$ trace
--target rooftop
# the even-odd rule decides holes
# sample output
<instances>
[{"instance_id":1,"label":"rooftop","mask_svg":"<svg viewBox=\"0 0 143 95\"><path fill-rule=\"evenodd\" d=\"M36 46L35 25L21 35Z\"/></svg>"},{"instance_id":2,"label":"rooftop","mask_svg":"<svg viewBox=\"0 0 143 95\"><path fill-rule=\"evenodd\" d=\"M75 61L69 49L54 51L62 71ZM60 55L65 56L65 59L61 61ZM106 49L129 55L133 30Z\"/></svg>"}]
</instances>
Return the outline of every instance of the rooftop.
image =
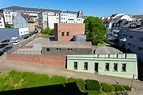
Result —
<instances>
[{"instance_id":1,"label":"rooftop","mask_svg":"<svg viewBox=\"0 0 143 95\"><path fill-rule=\"evenodd\" d=\"M49 47L54 48L92 48L92 43L90 42L83 42L69 41L64 41L66 42L60 41L46 41L44 42L42 47L47 47L51 48Z\"/></svg>"},{"instance_id":2,"label":"rooftop","mask_svg":"<svg viewBox=\"0 0 143 95\"><path fill-rule=\"evenodd\" d=\"M130 22L124 25L123 27L128 27L126 28L130 27L131 24L135 24L139 26L140 26L140 22L138 21L133 21L135 22Z\"/></svg>"},{"instance_id":3,"label":"rooftop","mask_svg":"<svg viewBox=\"0 0 143 95\"><path fill-rule=\"evenodd\" d=\"M33 22L32 18L30 18L30 16L26 14L21 14L25 19L28 23L34 23L34 20Z\"/></svg>"},{"instance_id":4,"label":"rooftop","mask_svg":"<svg viewBox=\"0 0 143 95\"><path fill-rule=\"evenodd\" d=\"M37 11L39 12L50 11L58 13L59 12L63 12L61 10L47 9L43 9L39 7L40 8L31 8L27 7L13 6L9 6L11 7L2 8L4 9L17 10L23 10L34 11L38 12ZM72 11L67 11L70 13L76 13L78 12Z\"/></svg>"},{"instance_id":5,"label":"rooftop","mask_svg":"<svg viewBox=\"0 0 143 95\"><path fill-rule=\"evenodd\" d=\"M129 33L130 32L143 32L143 27L139 27L139 28L130 29Z\"/></svg>"}]
</instances>

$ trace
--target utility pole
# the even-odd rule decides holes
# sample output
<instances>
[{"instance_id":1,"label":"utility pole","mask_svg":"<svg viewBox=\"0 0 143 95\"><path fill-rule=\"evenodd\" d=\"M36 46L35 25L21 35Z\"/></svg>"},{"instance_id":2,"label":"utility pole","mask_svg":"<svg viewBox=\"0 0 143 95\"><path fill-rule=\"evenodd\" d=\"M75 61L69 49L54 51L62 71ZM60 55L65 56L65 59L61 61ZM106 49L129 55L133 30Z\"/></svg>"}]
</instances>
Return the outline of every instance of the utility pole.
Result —
<instances>
[{"instance_id":1,"label":"utility pole","mask_svg":"<svg viewBox=\"0 0 143 95\"><path fill-rule=\"evenodd\" d=\"M134 78L135 75L133 73L133 75L130 88L132 89L132 86Z\"/></svg>"}]
</instances>

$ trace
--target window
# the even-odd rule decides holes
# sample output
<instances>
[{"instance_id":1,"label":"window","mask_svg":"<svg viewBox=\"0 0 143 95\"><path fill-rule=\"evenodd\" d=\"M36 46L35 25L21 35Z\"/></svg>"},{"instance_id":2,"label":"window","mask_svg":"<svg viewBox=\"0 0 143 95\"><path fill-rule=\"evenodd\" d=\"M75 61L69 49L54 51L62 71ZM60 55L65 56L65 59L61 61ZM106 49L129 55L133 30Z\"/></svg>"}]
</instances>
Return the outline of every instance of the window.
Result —
<instances>
[{"instance_id":1,"label":"window","mask_svg":"<svg viewBox=\"0 0 143 95\"><path fill-rule=\"evenodd\" d=\"M118 66L117 63L114 63L114 71L117 71Z\"/></svg>"},{"instance_id":2,"label":"window","mask_svg":"<svg viewBox=\"0 0 143 95\"><path fill-rule=\"evenodd\" d=\"M143 47L138 47L139 50L143 50Z\"/></svg>"},{"instance_id":3,"label":"window","mask_svg":"<svg viewBox=\"0 0 143 95\"><path fill-rule=\"evenodd\" d=\"M106 63L105 66L105 70L108 71L109 71L109 63Z\"/></svg>"},{"instance_id":4,"label":"window","mask_svg":"<svg viewBox=\"0 0 143 95\"><path fill-rule=\"evenodd\" d=\"M84 70L88 70L88 62L84 62Z\"/></svg>"},{"instance_id":5,"label":"window","mask_svg":"<svg viewBox=\"0 0 143 95\"><path fill-rule=\"evenodd\" d=\"M129 38L133 38L133 36L129 36Z\"/></svg>"},{"instance_id":6,"label":"window","mask_svg":"<svg viewBox=\"0 0 143 95\"><path fill-rule=\"evenodd\" d=\"M62 32L62 36L64 36L64 32Z\"/></svg>"},{"instance_id":7,"label":"window","mask_svg":"<svg viewBox=\"0 0 143 95\"><path fill-rule=\"evenodd\" d=\"M73 50L68 48L68 49L66 50L71 51Z\"/></svg>"},{"instance_id":8,"label":"window","mask_svg":"<svg viewBox=\"0 0 143 95\"><path fill-rule=\"evenodd\" d=\"M74 62L74 69L77 69L77 62Z\"/></svg>"},{"instance_id":9,"label":"window","mask_svg":"<svg viewBox=\"0 0 143 95\"><path fill-rule=\"evenodd\" d=\"M66 32L66 35L69 36L69 32Z\"/></svg>"},{"instance_id":10,"label":"window","mask_svg":"<svg viewBox=\"0 0 143 95\"><path fill-rule=\"evenodd\" d=\"M140 37L140 41L143 41L143 37Z\"/></svg>"},{"instance_id":11,"label":"window","mask_svg":"<svg viewBox=\"0 0 143 95\"><path fill-rule=\"evenodd\" d=\"M46 47L47 51L51 51L49 50L51 49L47 48Z\"/></svg>"},{"instance_id":12,"label":"window","mask_svg":"<svg viewBox=\"0 0 143 95\"><path fill-rule=\"evenodd\" d=\"M126 64L122 64L122 71L125 72L126 72Z\"/></svg>"}]
</instances>

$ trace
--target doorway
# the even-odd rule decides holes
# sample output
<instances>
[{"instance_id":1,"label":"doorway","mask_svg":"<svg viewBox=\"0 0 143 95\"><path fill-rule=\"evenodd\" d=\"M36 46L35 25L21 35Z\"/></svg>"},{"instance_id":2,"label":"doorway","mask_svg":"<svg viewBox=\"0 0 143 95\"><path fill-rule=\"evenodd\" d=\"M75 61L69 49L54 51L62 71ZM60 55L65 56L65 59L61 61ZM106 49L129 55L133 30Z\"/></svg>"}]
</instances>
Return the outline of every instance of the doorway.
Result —
<instances>
[{"instance_id":1,"label":"doorway","mask_svg":"<svg viewBox=\"0 0 143 95\"><path fill-rule=\"evenodd\" d=\"M98 63L95 63L94 69L97 74L98 72Z\"/></svg>"}]
</instances>

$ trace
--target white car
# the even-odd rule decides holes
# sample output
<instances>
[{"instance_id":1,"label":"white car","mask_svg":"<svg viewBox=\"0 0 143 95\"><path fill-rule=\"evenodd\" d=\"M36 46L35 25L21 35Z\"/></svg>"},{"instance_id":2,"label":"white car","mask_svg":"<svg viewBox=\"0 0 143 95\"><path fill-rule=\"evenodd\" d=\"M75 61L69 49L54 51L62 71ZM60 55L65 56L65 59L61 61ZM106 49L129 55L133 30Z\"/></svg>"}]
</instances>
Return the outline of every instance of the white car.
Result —
<instances>
[{"instance_id":1,"label":"white car","mask_svg":"<svg viewBox=\"0 0 143 95\"><path fill-rule=\"evenodd\" d=\"M17 45L21 42L18 40L17 40L13 43L13 45Z\"/></svg>"}]
</instances>

